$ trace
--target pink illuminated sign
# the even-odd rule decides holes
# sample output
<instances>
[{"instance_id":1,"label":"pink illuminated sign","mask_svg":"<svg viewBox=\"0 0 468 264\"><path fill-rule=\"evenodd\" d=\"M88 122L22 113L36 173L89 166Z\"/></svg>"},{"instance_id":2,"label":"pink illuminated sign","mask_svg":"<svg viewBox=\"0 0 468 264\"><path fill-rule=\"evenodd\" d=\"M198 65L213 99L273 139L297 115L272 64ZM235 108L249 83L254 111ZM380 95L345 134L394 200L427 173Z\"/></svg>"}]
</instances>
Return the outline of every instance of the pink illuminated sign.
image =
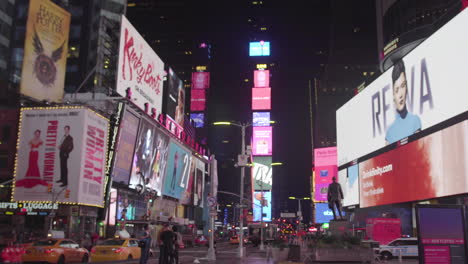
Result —
<instances>
[{"instance_id":1,"label":"pink illuminated sign","mask_svg":"<svg viewBox=\"0 0 468 264\"><path fill-rule=\"evenodd\" d=\"M192 89L207 89L209 88L210 80L210 73L208 72L193 72L192 75Z\"/></svg>"},{"instance_id":2,"label":"pink illuminated sign","mask_svg":"<svg viewBox=\"0 0 468 264\"><path fill-rule=\"evenodd\" d=\"M252 152L254 156L271 156L272 154L272 128L271 126L269 127L253 127L253 143Z\"/></svg>"},{"instance_id":3,"label":"pink illuminated sign","mask_svg":"<svg viewBox=\"0 0 468 264\"><path fill-rule=\"evenodd\" d=\"M252 110L271 110L271 88L253 88L252 91Z\"/></svg>"},{"instance_id":4,"label":"pink illuminated sign","mask_svg":"<svg viewBox=\"0 0 468 264\"><path fill-rule=\"evenodd\" d=\"M269 70L255 70L254 73L254 86L257 88L262 88L269 87L269 81L270 79Z\"/></svg>"},{"instance_id":5,"label":"pink illuminated sign","mask_svg":"<svg viewBox=\"0 0 468 264\"><path fill-rule=\"evenodd\" d=\"M315 197L314 197L316 201L327 201L327 191L328 185L332 182L332 178L338 176L337 157L337 147L330 147L328 148L322 148L314 149L314 160L315 182Z\"/></svg>"},{"instance_id":6,"label":"pink illuminated sign","mask_svg":"<svg viewBox=\"0 0 468 264\"><path fill-rule=\"evenodd\" d=\"M190 110L193 111L203 111L205 110L206 102L206 91L204 90L196 90L192 89L191 94L191 103Z\"/></svg>"}]
</instances>

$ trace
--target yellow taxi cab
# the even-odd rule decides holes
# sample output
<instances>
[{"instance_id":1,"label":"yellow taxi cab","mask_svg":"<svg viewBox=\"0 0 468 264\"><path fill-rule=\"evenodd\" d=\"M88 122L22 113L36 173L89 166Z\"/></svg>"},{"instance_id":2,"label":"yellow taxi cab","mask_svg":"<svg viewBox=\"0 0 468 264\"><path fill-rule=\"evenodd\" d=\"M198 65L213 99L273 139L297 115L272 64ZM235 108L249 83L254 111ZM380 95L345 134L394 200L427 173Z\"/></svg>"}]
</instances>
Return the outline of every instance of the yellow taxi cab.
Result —
<instances>
[{"instance_id":1,"label":"yellow taxi cab","mask_svg":"<svg viewBox=\"0 0 468 264\"><path fill-rule=\"evenodd\" d=\"M80 248L79 244L69 239L62 239L48 238L50 239L45 239L34 242L31 246L25 248L25 253L22 257L23 263L34 262L43 262L60 264L69 263L89 263L89 252L84 248Z\"/></svg>"},{"instance_id":2,"label":"yellow taxi cab","mask_svg":"<svg viewBox=\"0 0 468 264\"><path fill-rule=\"evenodd\" d=\"M141 249L139 246L137 239L125 238L112 238L104 241L91 249L91 262L111 261L115 261L133 259L139 259L141 256Z\"/></svg>"}]
</instances>

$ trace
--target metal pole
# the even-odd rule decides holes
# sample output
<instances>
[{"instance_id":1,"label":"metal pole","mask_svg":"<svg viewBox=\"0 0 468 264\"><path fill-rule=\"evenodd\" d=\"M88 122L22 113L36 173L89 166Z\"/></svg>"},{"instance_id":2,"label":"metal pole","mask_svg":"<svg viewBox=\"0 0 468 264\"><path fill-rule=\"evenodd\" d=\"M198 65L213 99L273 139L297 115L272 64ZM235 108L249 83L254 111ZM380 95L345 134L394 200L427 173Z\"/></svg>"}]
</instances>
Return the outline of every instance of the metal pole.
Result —
<instances>
[{"instance_id":1,"label":"metal pole","mask_svg":"<svg viewBox=\"0 0 468 264\"><path fill-rule=\"evenodd\" d=\"M263 177L261 180L261 199L262 197L261 204L261 216L260 237L260 250L265 250L264 245L264 240L263 236L264 232L263 227L264 222L263 221Z\"/></svg>"},{"instance_id":2,"label":"metal pole","mask_svg":"<svg viewBox=\"0 0 468 264\"><path fill-rule=\"evenodd\" d=\"M240 190L240 200L239 217L239 221L240 221L239 225L240 229L239 240L239 257L244 257L243 238L243 218L242 220L243 213L242 215L243 208L244 186L244 184L245 166L242 166L241 169ZM245 155L245 132L246 124L241 124L242 132L242 138L241 155Z\"/></svg>"},{"instance_id":3,"label":"metal pole","mask_svg":"<svg viewBox=\"0 0 468 264\"><path fill-rule=\"evenodd\" d=\"M210 260L216 260L216 256L214 246L214 229L215 229L214 225L215 215L215 210L217 213L216 207L212 206L211 205L209 210L210 216L210 230L211 228L210 236L209 247L207 255L207 259ZM212 165L213 159L209 164L209 171L211 178L210 194L214 197L214 192L215 188L213 178L214 172L213 174L212 167L213 169Z\"/></svg>"},{"instance_id":4,"label":"metal pole","mask_svg":"<svg viewBox=\"0 0 468 264\"><path fill-rule=\"evenodd\" d=\"M300 224L302 220L302 216L301 203L300 203L302 199L298 199L298 218L299 222L297 226L297 233L299 233L300 229Z\"/></svg>"}]
</instances>

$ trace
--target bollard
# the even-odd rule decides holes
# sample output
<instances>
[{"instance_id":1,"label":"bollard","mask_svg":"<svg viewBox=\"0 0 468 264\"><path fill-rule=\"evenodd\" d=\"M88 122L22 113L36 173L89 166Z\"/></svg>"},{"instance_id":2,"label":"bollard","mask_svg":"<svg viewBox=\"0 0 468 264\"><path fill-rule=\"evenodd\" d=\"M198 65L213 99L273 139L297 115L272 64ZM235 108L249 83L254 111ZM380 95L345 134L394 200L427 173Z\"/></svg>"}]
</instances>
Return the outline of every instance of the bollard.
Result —
<instances>
[{"instance_id":1,"label":"bollard","mask_svg":"<svg viewBox=\"0 0 468 264\"><path fill-rule=\"evenodd\" d=\"M399 263L402 263L402 254L401 250L402 250L400 247L399 252L399 258L398 256Z\"/></svg>"}]
</instances>

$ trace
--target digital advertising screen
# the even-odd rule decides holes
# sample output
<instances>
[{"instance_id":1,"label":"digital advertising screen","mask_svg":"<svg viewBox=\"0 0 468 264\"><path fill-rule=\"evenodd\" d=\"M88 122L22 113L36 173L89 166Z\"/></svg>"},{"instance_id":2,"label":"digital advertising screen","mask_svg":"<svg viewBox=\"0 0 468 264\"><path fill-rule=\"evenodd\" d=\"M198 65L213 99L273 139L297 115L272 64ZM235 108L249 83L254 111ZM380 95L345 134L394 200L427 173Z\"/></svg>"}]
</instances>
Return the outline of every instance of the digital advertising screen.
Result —
<instances>
[{"instance_id":1,"label":"digital advertising screen","mask_svg":"<svg viewBox=\"0 0 468 264\"><path fill-rule=\"evenodd\" d=\"M270 42L266 41L261 41L259 42L250 42L249 45L249 56L270 56Z\"/></svg>"},{"instance_id":2,"label":"digital advertising screen","mask_svg":"<svg viewBox=\"0 0 468 264\"><path fill-rule=\"evenodd\" d=\"M201 90L192 89L191 92L191 103L190 107L191 111L204 111L206 108L206 90L199 89Z\"/></svg>"},{"instance_id":3,"label":"digital advertising screen","mask_svg":"<svg viewBox=\"0 0 468 264\"><path fill-rule=\"evenodd\" d=\"M189 172L189 176L188 183L187 187L182 196L180 200L180 203L186 205L192 205L193 203L193 192L194 188L195 176L196 158L193 156L191 156Z\"/></svg>"},{"instance_id":4,"label":"digital advertising screen","mask_svg":"<svg viewBox=\"0 0 468 264\"><path fill-rule=\"evenodd\" d=\"M117 219L120 221L125 221L144 220L144 216L146 215L147 209L147 203L145 203L144 197L135 194L125 190L119 189L117 195Z\"/></svg>"},{"instance_id":5,"label":"digital advertising screen","mask_svg":"<svg viewBox=\"0 0 468 264\"><path fill-rule=\"evenodd\" d=\"M208 72L193 72L192 75L192 89L209 89L210 83L210 73Z\"/></svg>"},{"instance_id":6,"label":"digital advertising screen","mask_svg":"<svg viewBox=\"0 0 468 264\"><path fill-rule=\"evenodd\" d=\"M315 207L316 213L315 211L316 221L314 222L319 223L329 223L332 219L333 221L333 214L331 210L328 206L328 203L315 203ZM337 215L338 218L339 216L338 211L334 210ZM342 212L342 216L344 216L346 212Z\"/></svg>"},{"instance_id":7,"label":"digital advertising screen","mask_svg":"<svg viewBox=\"0 0 468 264\"><path fill-rule=\"evenodd\" d=\"M190 151L177 143L171 139L170 143L166 171L166 175L164 183L163 195L169 196L178 199L180 199L185 191L188 187L189 183L190 172L190 168L192 156Z\"/></svg>"},{"instance_id":8,"label":"digital advertising screen","mask_svg":"<svg viewBox=\"0 0 468 264\"><path fill-rule=\"evenodd\" d=\"M270 71L268 70L255 70L254 73L254 86L257 88L263 88L270 87Z\"/></svg>"},{"instance_id":9,"label":"digital advertising screen","mask_svg":"<svg viewBox=\"0 0 468 264\"><path fill-rule=\"evenodd\" d=\"M271 126L269 127L253 127L253 140L252 155L257 156L271 156L272 154L272 128Z\"/></svg>"},{"instance_id":10,"label":"digital advertising screen","mask_svg":"<svg viewBox=\"0 0 468 264\"><path fill-rule=\"evenodd\" d=\"M420 263L426 264L439 263L449 264L456 263L467 263L468 259L466 247L466 231L464 211L462 206L449 206L419 205L416 207L417 215L418 236L419 246L419 257Z\"/></svg>"},{"instance_id":11,"label":"digital advertising screen","mask_svg":"<svg viewBox=\"0 0 468 264\"><path fill-rule=\"evenodd\" d=\"M271 88L253 88L252 91L252 110L271 110Z\"/></svg>"},{"instance_id":12,"label":"digital advertising screen","mask_svg":"<svg viewBox=\"0 0 468 264\"><path fill-rule=\"evenodd\" d=\"M388 152L359 163L360 207L365 207L407 202L466 193L468 189L468 171L467 167L468 161L468 120L459 123L413 142L408 143Z\"/></svg>"},{"instance_id":13,"label":"digital advertising screen","mask_svg":"<svg viewBox=\"0 0 468 264\"><path fill-rule=\"evenodd\" d=\"M197 157L195 160L195 170L194 189L194 193L193 198L194 206L197 206L203 208L204 201L203 192L204 194L205 178L205 163L199 159Z\"/></svg>"},{"instance_id":14,"label":"digital advertising screen","mask_svg":"<svg viewBox=\"0 0 468 264\"><path fill-rule=\"evenodd\" d=\"M267 191L263 192L254 192L253 197L254 203L253 210L254 218L253 216L253 221L261 221L262 213L262 209L263 211L263 221L266 222L271 222L271 213L272 209L271 200L271 193L270 191ZM263 210L262 208L263 205Z\"/></svg>"},{"instance_id":15,"label":"digital advertising screen","mask_svg":"<svg viewBox=\"0 0 468 264\"><path fill-rule=\"evenodd\" d=\"M359 204L359 174L358 163L346 169L340 170L338 173L338 179L342 189L344 197L343 202L343 206L350 206Z\"/></svg>"},{"instance_id":16,"label":"digital advertising screen","mask_svg":"<svg viewBox=\"0 0 468 264\"><path fill-rule=\"evenodd\" d=\"M166 134L150 121L143 118L140 122L139 131L135 147L136 147L133 157L133 164L129 184L129 188L136 189L140 187L149 188L160 194L167 164L169 144L169 135Z\"/></svg>"},{"instance_id":17,"label":"digital advertising screen","mask_svg":"<svg viewBox=\"0 0 468 264\"><path fill-rule=\"evenodd\" d=\"M336 111L337 129L338 165L340 166L377 150L387 145L398 141L458 115L468 111L468 105L465 100L468 96L468 90L465 85L468 81L465 62L468 61L468 50L461 48L468 45L468 35L459 33L464 31L468 22L468 10L465 9L394 65L363 90L344 105Z\"/></svg>"},{"instance_id":18,"label":"digital advertising screen","mask_svg":"<svg viewBox=\"0 0 468 264\"><path fill-rule=\"evenodd\" d=\"M183 127L185 108L184 110L185 102L185 91L183 82L169 66L168 71L167 93L166 100L167 100L166 113L169 116L178 124Z\"/></svg>"},{"instance_id":19,"label":"digital advertising screen","mask_svg":"<svg viewBox=\"0 0 468 264\"><path fill-rule=\"evenodd\" d=\"M332 178L338 176L337 157L336 153L337 151L336 147L331 147L327 148L320 148L314 149L314 156L315 186L315 201L327 201L327 197L328 185L332 182Z\"/></svg>"},{"instance_id":20,"label":"digital advertising screen","mask_svg":"<svg viewBox=\"0 0 468 264\"><path fill-rule=\"evenodd\" d=\"M270 126L270 112L253 112L253 123L252 121L253 126Z\"/></svg>"},{"instance_id":21,"label":"digital advertising screen","mask_svg":"<svg viewBox=\"0 0 468 264\"><path fill-rule=\"evenodd\" d=\"M120 183L127 185L129 181L135 146L136 141L138 133L139 122L140 118L136 115L127 110L123 115L120 127L119 136L115 153L115 159L113 168L112 173L112 181Z\"/></svg>"},{"instance_id":22,"label":"digital advertising screen","mask_svg":"<svg viewBox=\"0 0 468 264\"><path fill-rule=\"evenodd\" d=\"M272 157L263 157L259 156L261 157L253 157L252 177L254 182L254 190L271 190L272 188Z\"/></svg>"},{"instance_id":23,"label":"digital advertising screen","mask_svg":"<svg viewBox=\"0 0 468 264\"><path fill-rule=\"evenodd\" d=\"M204 113L191 113L190 115L190 119L193 120L195 129L196 128L200 128L204 127Z\"/></svg>"}]
</instances>

